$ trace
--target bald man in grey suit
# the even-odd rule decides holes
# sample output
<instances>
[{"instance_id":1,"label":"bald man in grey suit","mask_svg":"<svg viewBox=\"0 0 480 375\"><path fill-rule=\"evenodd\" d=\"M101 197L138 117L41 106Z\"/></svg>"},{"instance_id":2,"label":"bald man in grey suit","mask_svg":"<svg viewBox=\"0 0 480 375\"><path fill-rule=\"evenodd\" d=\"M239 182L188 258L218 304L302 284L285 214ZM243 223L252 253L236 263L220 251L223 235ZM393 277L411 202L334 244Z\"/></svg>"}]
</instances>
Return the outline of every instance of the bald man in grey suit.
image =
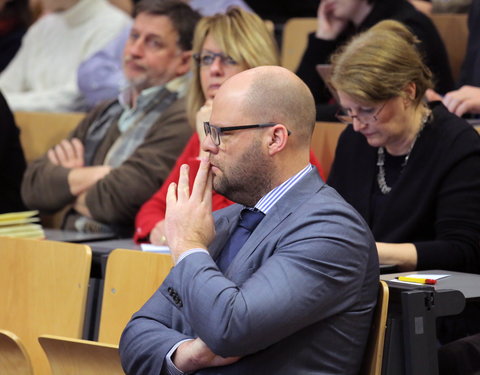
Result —
<instances>
[{"instance_id":1,"label":"bald man in grey suit","mask_svg":"<svg viewBox=\"0 0 480 375\"><path fill-rule=\"evenodd\" d=\"M237 74L224 83L214 99L211 121L205 125L207 135L201 147L209 153L209 159L202 162L192 190L188 188L188 167L183 165L178 184L172 184L168 191L165 229L175 265L159 289L126 326L120 344L122 363L127 374L236 374L240 375L357 374L362 361L378 289L378 258L373 237L360 215L320 179L317 171L309 163L310 140L315 122L315 107L311 92L296 75L280 67L259 67ZM222 255L245 207L263 212L264 217L228 265L220 267ZM211 188L238 203L211 215Z\"/></svg>"}]
</instances>

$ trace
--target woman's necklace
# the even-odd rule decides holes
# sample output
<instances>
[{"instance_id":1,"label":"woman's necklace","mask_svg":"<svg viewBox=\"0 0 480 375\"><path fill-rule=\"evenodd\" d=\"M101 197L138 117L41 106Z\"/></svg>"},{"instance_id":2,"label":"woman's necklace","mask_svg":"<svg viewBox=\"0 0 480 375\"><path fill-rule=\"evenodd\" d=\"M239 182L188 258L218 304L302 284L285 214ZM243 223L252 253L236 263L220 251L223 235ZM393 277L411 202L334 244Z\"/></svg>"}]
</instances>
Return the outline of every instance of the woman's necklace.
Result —
<instances>
[{"instance_id":1,"label":"woman's necklace","mask_svg":"<svg viewBox=\"0 0 480 375\"><path fill-rule=\"evenodd\" d=\"M382 194L386 195L390 192L392 188L387 185L385 175L385 170L384 166L385 162L385 152L384 147L379 147L377 153L377 167L378 165L377 181L379 188ZM420 127L410 147L408 152L405 156L403 163L401 164L402 170L407 164L412 150L416 142L416 141L423 129L430 116L430 111L427 111L422 117Z\"/></svg>"}]
</instances>

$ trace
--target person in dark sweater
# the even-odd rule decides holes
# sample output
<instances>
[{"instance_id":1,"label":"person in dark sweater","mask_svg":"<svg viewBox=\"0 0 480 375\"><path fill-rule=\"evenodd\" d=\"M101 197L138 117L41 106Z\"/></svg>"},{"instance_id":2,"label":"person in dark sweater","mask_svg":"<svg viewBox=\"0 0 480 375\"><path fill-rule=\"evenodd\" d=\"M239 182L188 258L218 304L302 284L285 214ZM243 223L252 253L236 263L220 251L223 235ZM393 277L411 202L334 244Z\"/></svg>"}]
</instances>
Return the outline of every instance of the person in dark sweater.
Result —
<instances>
[{"instance_id":1,"label":"person in dark sweater","mask_svg":"<svg viewBox=\"0 0 480 375\"><path fill-rule=\"evenodd\" d=\"M381 21L387 19L392 19L403 23L416 35L421 43L417 46L424 56L426 64L433 73L436 90L442 94L453 89L454 84L445 47L438 32L429 17L419 11L410 3L406 0L321 0L318 10L318 24L316 32L309 35L308 45L298 69L297 73L313 92L317 106L317 121L334 121L338 106L333 104L333 100L325 84L316 71L316 65L329 63L330 56L337 48L344 44L354 35L371 27Z\"/></svg>"},{"instance_id":2,"label":"person in dark sweater","mask_svg":"<svg viewBox=\"0 0 480 375\"><path fill-rule=\"evenodd\" d=\"M340 137L328 183L338 191L346 201L355 207L368 223L376 240L380 263L397 265L401 271L436 269L480 273L480 172L480 136L466 121L452 114L438 101L427 106L423 101L424 93L431 85L431 72L425 65L415 47L415 37L400 23L393 21L383 21L355 39L333 57L331 83L336 88L344 114L339 116L339 120L350 124ZM368 58L369 64L363 63Z\"/></svg>"},{"instance_id":3,"label":"person in dark sweater","mask_svg":"<svg viewBox=\"0 0 480 375\"><path fill-rule=\"evenodd\" d=\"M0 92L0 189L0 213L15 212L24 210L25 208L20 195L20 189L22 177L26 167L26 163L19 139L19 130L16 125L12 114L3 96Z\"/></svg>"}]
</instances>

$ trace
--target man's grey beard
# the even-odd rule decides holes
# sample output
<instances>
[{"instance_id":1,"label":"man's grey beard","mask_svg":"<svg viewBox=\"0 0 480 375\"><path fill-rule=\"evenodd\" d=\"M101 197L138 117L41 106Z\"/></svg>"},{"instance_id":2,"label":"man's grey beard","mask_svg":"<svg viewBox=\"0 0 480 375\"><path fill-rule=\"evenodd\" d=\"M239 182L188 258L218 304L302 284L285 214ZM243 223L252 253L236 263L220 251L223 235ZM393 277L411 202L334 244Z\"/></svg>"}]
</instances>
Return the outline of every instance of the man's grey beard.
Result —
<instances>
[{"instance_id":1,"label":"man's grey beard","mask_svg":"<svg viewBox=\"0 0 480 375\"><path fill-rule=\"evenodd\" d=\"M148 88L152 87L152 85L149 81L148 77L144 76L136 78L131 79L127 79L128 86L134 89L139 93L144 90Z\"/></svg>"}]
</instances>

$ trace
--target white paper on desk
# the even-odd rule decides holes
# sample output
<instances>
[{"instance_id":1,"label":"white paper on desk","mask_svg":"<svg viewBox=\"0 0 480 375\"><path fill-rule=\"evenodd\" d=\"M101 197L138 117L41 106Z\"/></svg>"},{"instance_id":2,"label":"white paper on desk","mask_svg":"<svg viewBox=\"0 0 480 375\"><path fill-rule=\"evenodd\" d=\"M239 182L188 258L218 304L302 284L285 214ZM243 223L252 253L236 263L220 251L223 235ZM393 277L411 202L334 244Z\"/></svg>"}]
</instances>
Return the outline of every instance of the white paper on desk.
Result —
<instances>
[{"instance_id":1,"label":"white paper on desk","mask_svg":"<svg viewBox=\"0 0 480 375\"><path fill-rule=\"evenodd\" d=\"M444 278L449 276L451 275L445 274L410 274L408 275L404 275L403 277L415 278L428 279L438 280L442 278Z\"/></svg>"},{"instance_id":2,"label":"white paper on desk","mask_svg":"<svg viewBox=\"0 0 480 375\"><path fill-rule=\"evenodd\" d=\"M432 279L436 280L450 276L451 275L445 274L410 274L406 275L401 275L404 277L414 278L427 279ZM403 280L398 280L396 277L395 279L388 280L391 281L399 283L414 284L418 285L418 283L416 282L407 281Z\"/></svg>"},{"instance_id":3,"label":"white paper on desk","mask_svg":"<svg viewBox=\"0 0 480 375\"><path fill-rule=\"evenodd\" d=\"M151 244L143 243L140 245L142 251L151 252L162 253L166 254L170 254L170 250L168 246L159 246Z\"/></svg>"}]
</instances>

